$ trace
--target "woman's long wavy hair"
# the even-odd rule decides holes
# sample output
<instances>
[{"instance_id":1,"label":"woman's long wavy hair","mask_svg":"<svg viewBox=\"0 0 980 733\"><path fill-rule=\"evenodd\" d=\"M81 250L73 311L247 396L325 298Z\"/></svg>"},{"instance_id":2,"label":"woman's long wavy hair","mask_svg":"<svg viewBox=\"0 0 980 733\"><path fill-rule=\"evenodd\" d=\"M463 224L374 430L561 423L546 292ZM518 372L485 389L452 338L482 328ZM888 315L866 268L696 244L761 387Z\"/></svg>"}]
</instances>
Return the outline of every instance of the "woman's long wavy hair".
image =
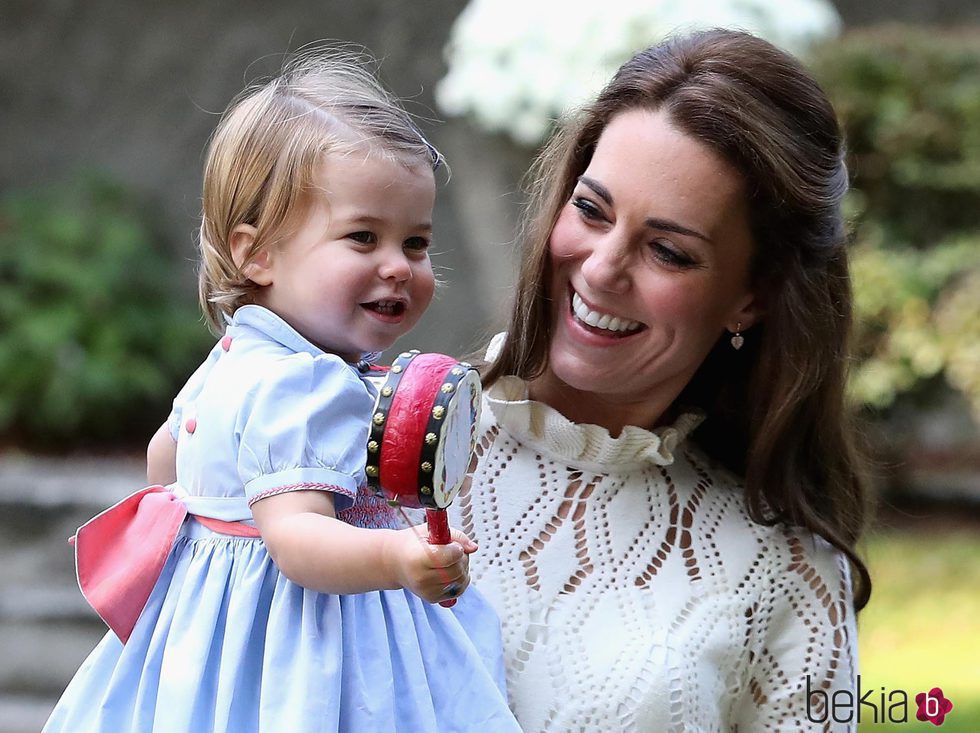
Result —
<instances>
[{"instance_id":1,"label":"woman's long wavy hair","mask_svg":"<svg viewBox=\"0 0 980 733\"><path fill-rule=\"evenodd\" d=\"M498 358L484 370L485 385L509 373L531 381L546 370L552 325L548 240L559 213L588 164L605 126L618 114L635 109L666 111L674 125L734 165L746 183L754 248L750 277L766 308L763 320L744 335L744 347L736 353L724 333L677 401L702 408L709 416L694 437L708 453L744 478L748 510L755 521L767 524L785 523L810 529L847 555L856 573L855 606L862 609L870 595L870 574L854 548L867 520L868 492L855 430L844 401L852 302L841 202L848 185L842 136L833 108L817 83L797 60L765 41L740 31L712 30L675 37L639 53L621 67L593 104L562 124L528 173L530 199L521 236L523 253L517 293L507 337Z\"/></svg>"}]
</instances>

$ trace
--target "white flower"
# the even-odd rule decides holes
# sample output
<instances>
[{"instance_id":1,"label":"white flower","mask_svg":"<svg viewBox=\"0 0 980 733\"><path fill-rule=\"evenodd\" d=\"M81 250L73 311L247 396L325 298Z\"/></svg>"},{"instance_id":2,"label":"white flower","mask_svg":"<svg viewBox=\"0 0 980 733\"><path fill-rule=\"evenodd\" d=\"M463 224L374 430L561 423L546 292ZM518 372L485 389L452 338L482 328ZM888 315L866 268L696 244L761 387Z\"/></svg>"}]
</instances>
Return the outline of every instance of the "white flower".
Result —
<instances>
[{"instance_id":1,"label":"white flower","mask_svg":"<svg viewBox=\"0 0 980 733\"><path fill-rule=\"evenodd\" d=\"M454 24L446 51L449 71L436 88L437 103L447 115L471 115L484 130L505 132L522 144L534 145L544 140L554 118L594 96L615 70L637 50L655 43L672 32L708 27L730 27L749 31L797 54L816 41L837 35L841 27L840 18L828 0L600 0L471 0Z\"/></svg>"}]
</instances>

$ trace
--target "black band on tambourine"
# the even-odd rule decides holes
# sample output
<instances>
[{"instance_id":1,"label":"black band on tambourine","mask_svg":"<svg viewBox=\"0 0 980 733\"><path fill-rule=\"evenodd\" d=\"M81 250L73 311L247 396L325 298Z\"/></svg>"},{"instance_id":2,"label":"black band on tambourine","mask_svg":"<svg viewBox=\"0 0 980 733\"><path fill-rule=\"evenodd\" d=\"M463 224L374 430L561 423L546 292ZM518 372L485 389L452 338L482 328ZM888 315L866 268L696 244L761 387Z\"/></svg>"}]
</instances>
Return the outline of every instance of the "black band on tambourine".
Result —
<instances>
[{"instance_id":1,"label":"black band on tambourine","mask_svg":"<svg viewBox=\"0 0 980 733\"><path fill-rule=\"evenodd\" d=\"M368 486L374 494L380 497L384 497L380 481L380 471L381 451L385 426L396 391L402 375L409 364L420 353L419 349L401 353L394 361L380 390L377 406L371 420L371 429L367 449L366 471Z\"/></svg>"}]
</instances>

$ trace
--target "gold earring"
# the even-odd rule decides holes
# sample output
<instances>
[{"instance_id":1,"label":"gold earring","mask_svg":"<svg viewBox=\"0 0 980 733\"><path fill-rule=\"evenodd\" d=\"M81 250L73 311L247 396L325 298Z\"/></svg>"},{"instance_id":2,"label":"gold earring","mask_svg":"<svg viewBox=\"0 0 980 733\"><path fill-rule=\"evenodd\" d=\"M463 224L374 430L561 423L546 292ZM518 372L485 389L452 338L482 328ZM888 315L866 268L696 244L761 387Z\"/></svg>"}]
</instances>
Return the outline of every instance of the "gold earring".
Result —
<instances>
[{"instance_id":1,"label":"gold earring","mask_svg":"<svg viewBox=\"0 0 980 733\"><path fill-rule=\"evenodd\" d=\"M735 334L732 336L730 341L732 346L735 350L739 350L743 346L744 342L744 337L740 334L741 326L741 322L738 322L735 330Z\"/></svg>"}]
</instances>

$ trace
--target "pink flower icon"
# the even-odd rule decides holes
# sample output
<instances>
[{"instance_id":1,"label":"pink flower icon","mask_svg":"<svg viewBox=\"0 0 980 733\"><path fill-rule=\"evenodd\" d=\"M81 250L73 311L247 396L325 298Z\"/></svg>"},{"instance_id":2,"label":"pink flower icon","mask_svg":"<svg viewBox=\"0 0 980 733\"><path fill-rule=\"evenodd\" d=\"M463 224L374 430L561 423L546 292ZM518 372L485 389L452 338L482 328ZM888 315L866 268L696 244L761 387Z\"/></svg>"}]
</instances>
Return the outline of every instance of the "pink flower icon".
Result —
<instances>
[{"instance_id":1,"label":"pink flower icon","mask_svg":"<svg viewBox=\"0 0 980 733\"><path fill-rule=\"evenodd\" d=\"M915 717L921 721L927 721L939 726L943 724L945 717L953 708L953 702L946 698L940 687L934 687L927 693L923 692L916 695L915 701L918 705L918 710Z\"/></svg>"}]
</instances>

